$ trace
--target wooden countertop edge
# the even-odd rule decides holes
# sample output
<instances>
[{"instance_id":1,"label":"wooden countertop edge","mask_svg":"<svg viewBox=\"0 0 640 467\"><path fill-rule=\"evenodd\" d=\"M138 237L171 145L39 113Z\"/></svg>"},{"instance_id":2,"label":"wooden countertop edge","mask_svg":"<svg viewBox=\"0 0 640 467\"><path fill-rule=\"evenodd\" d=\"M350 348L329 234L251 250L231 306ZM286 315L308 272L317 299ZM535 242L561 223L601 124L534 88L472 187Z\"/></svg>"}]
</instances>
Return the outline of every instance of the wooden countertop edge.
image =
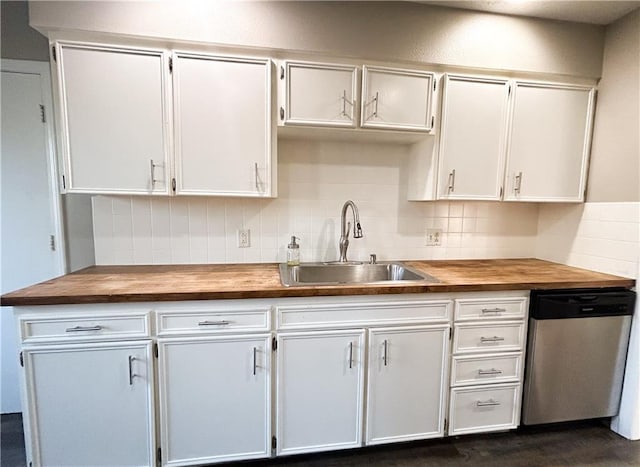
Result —
<instances>
[{"instance_id":1,"label":"wooden countertop edge","mask_svg":"<svg viewBox=\"0 0 640 467\"><path fill-rule=\"evenodd\" d=\"M587 280L581 282L556 280L552 282L503 282L476 284L448 284L444 283L420 285L342 286L310 287L285 287L273 289L163 293L61 295L46 295L13 297L9 295L1 298L0 306L66 305L81 304L179 301L234 299L260 299L325 296L338 296L392 294L497 291L544 289L622 287L628 288L635 286L635 279L619 278L621 279Z\"/></svg>"}]
</instances>

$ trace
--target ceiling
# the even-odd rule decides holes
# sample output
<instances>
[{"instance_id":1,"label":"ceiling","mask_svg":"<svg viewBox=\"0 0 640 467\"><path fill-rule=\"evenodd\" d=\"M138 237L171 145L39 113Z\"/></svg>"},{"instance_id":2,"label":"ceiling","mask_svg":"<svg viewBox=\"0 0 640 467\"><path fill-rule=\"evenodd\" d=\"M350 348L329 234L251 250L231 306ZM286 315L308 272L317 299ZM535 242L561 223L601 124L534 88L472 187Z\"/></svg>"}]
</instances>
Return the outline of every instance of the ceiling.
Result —
<instances>
[{"instance_id":1,"label":"ceiling","mask_svg":"<svg viewBox=\"0 0 640 467\"><path fill-rule=\"evenodd\" d=\"M605 25L611 23L640 6L640 0L630 1L621 1L615 0L603 1L581 0L478 0L474 1L456 0L441 1L423 0L421 3L457 8L484 11L509 15L524 16Z\"/></svg>"}]
</instances>

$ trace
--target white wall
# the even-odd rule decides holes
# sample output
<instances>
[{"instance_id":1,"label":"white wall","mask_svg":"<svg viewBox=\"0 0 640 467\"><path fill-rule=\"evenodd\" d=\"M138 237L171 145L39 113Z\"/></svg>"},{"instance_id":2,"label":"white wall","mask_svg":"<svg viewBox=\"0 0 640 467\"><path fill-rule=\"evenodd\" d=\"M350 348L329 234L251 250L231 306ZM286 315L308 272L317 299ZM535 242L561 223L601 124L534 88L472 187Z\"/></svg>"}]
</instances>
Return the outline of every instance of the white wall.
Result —
<instances>
[{"instance_id":1,"label":"white wall","mask_svg":"<svg viewBox=\"0 0 640 467\"><path fill-rule=\"evenodd\" d=\"M47 38L34 29L30 28L28 24L28 4L26 0L19 1L4 1L0 2L0 31L1 35L0 48L2 58L26 60L49 61L48 44Z\"/></svg>"},{"instance_id":2,"label":"white wall","mask_svg":"<svg viewBox=\"0 0 640 467\"><path fill-rule=\"evenodd\" d=\"M600 77L604 28L600 26L508 16L431 6L408 2L224 2L217 1L82 2L30 2L30 24L39 30L48 31L59 29L87 31L266 48L362 59L398 62L417 62L467 67L561 74L592 78Z\"/></svg>"},{"instance_id":3,"label":"white wall","mask_svg":"<svg viewBox=\"0 0 640 467\"><path fill-rule=\"evenodd\" d=\"M364 238L350 241L349 259L367 260L370 253L377 253L380 260L413 259L530 257L535 255L538 209L536 204L437 202L408 202L406 192L408 146L393 144L368 144L349 142L279 141L279 197L272 200L205 198L94 197L94 221L96 264L152 264L247 262L280 262L286 259L286 246L292 234L300 237L302 261L324 261L337 259L341 207L348 198L354 200L359 208ZM425 246L425 228L441 228L445 234L442 247ZM241 227L251 229L251 248L236 248L236 230Z\"/></svg>"},{"instance_id":4,"label":"white wall","mask_svg":"<svg viewBox=\"0 0 640 467\"><path fill-rule=\"evenodd\" d=\"M640 9L638 9L607 27L604 52L603 75L598 87L597 113L595 118L588 191L588 201L640 201Z\"/></svg>"}]
</instances>

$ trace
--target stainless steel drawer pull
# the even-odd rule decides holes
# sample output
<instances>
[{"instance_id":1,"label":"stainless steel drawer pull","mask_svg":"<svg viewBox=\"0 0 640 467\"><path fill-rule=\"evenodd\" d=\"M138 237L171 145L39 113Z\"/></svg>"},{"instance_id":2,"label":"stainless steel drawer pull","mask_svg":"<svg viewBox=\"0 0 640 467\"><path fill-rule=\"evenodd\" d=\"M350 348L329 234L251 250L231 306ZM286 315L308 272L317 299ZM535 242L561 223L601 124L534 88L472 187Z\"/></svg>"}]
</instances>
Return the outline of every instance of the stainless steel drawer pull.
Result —
<instances>
[{"instance_id":1,"label":"stainless steel drawer pull","mask_svg":"<svg viewBox=\"0 0 640 467\"><path fill-rule=\"evenodd\" d=\"M217 321L208 321L204 320L206 321L201 321L197 324L200 326L223 326L228 325L232 323L233 322L225 320Z\"/></svg>"},{"instance_id":2,"label":"stainless steel drawer pull","mask_svg":"<svg viewBox=\"0 0 640 467\"><path fill-rule=\"evenodd\" d=\"M377 91L374 99L375 103L375 109L373 113L373 117L377 118L378 116L378 110L379 94Z\"/></svg>"},{"instance_id":3,"label":"stainless steel drawer pull","mask_svg":"<svg viewBox=\"0 0 640 467\"><path fill-rule=\"evenodd\" d=\"M502 370L492 368L488 370L478 369L477 373L481 376L490 375L498 375L503 373Z\"/></svg>"},{"instance_id":4,"label":"stainless steel drawer pull","mask_svg":"<svg viewBox=\"0 0 640 467\"><path fill-rule=\"evenodd\" d=\"M388 360L388 341L385 339L383 343L384 352L383 355L383 360L384 366L387 366Z\"/></svg>"},{"instance_id":5,"label":"stainless steel drawer pull","mask_svg":"<svg viewBox=\"0 0 640 467\"><path fill-rule=\"evenodd\" d=\"M138 376L133 373L133 362L136 358L133 356L128 356L128 367L129 385L133 385L133 380L134 376Z\"/></svg>"},{"instance_id":6,"label":"stainless steel drawer pull","mask_svg":"<svg viewBox=\"0 0 640 467\"><path fill-rule=\"evenodd\" d=\"M492 337L480 337L480 342L483 343L498 342L503 341L506 339L504 337L494 336Z\"/></svg>"},{"instance_id":7,"label":"stainless steel drawer pull","mask_svg":"<svg viewBox=\"0 0 640 467\"><path fill-rule=\"evenodd\" d=\"M349 344L349 368L351 369L353 366L353 344L351 341Z\"/></svg>"},{"instance_id":8,"label":"stainless steel drawer pull","mask_svg":"<svg viewBox=\"0 0 640 467\"><path fill-rule=\"evenodd\" d=\"M257 348L255 347L253 347L253 376L257 375L256 374L257 362Z\"/></svg>"},{"instance_id":9,"label":"stainless steel drawer pull","mask_svg":"<svg viewBox=\"0 0 640 467\"><path fill-rule=\"evenodd\" d=\"M483 401L479 401L481 400L476 401L476 406L479 407L499 406L502 404L500 402L490 398L489 400Z\"/></svg>"},{"instance_id":10,"label":"stainless steel drawer pull","mask_svg":"<svg viewBox=\"0 0 640 467\"><path fill-rule=\"evenodd\" d=\"M486 308L481 310L481 311L483 314L492 313L502 313L508 311L504 308L499 308L495 307L497 308Z\"/></svg>"},{"instance_id":11,"label":"stainless steel drawer pull","mask_svg":"<svg viewBox=\"0 0 640 467\"><path fill-rule=\"evenodd\" d=\"M515 176L514 183L514 192L519 195L521 190L521 186L523 173L521 172L519 172L519 174Z\"/></svg>"},{"instance_id":12,"label":"stainless steel drawer pull","mask_svg":"<svg viewBox=\"0 0 640 467\"><path fill-rule=\"evenodd\" d=\"M454 192L455 186L455 169L452 169L452 170L449 175L449 180L448 191L450 192Z\"/></svg>"},{"instance_id":13,"label":"stainless steel drawer pull","mask_svg":"<svg viewBox=\"0 0 640 467\"><path fill-rule=\"evenodd\" d=\"M67 328L65 332L81 332L94 331L98 331L102 330L102 326L98 325L94 325L96 326L75 326L71 328Z\"/></svg>"}]
</instances>

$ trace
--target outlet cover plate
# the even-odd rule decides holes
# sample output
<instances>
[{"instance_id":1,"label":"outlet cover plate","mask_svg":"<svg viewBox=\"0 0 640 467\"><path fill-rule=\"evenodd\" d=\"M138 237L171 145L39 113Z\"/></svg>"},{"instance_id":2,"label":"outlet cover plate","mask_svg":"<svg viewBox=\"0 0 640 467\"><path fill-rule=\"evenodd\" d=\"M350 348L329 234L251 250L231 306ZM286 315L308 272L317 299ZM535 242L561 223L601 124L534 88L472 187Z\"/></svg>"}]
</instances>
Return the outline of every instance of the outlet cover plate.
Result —
<instances>
[{"instance_id":1,"label":"outlet cover plate","mask_svg":"<svg viewBox=\"0 0 640 467\"><path fill-rule=\"evenodd\" d=\"M237 232L237 242L238 248L246 248L250 247L250 230L248 229L238 229Z\"/></svg>"},{"instance_id":2,"label":"outlet cover plate","mask_svg":"<svg viewBox=\"0 0 640 467\"><path fill-rule=\"evenodd\" d=\"M442 242L442 237L443 233L442 229L426 229L426 246L441 246Z\"/></svg>"}]
</instances>

